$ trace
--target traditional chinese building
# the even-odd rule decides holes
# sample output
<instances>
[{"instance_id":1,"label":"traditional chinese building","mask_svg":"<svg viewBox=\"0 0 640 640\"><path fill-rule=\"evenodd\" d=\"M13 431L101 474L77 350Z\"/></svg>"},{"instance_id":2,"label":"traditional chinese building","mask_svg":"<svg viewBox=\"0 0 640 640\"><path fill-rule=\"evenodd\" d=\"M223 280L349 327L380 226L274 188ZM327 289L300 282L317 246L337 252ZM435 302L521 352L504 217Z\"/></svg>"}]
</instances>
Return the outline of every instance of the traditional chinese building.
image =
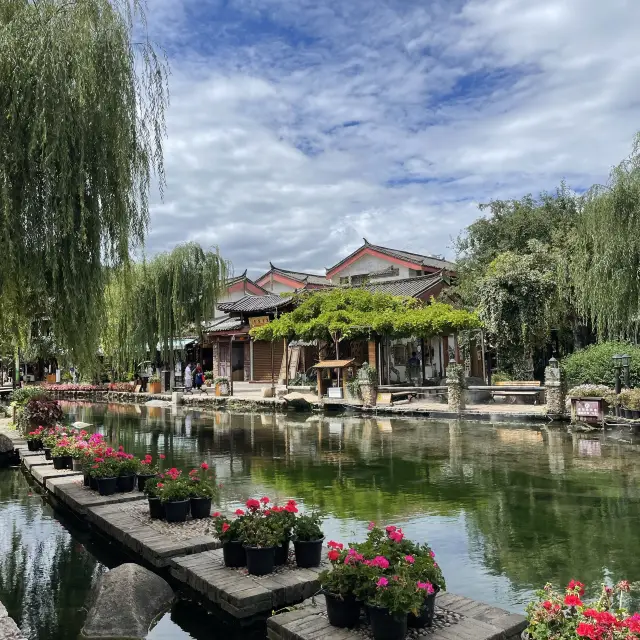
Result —
<instances>
[{"instance_id":1,"label":"traditional chinese building","mask_svg":"<svg viewBox=\"0 0 640 640\"><path fill-rule=\"evenodd\" d=\"M256 284L274 294L288 293L303 290L323 289L331 286L331 282L326 277L319 275L301 272L286 270L275 267L271 262L269 271L256 280Z\"/></svg>"}]
</instances>

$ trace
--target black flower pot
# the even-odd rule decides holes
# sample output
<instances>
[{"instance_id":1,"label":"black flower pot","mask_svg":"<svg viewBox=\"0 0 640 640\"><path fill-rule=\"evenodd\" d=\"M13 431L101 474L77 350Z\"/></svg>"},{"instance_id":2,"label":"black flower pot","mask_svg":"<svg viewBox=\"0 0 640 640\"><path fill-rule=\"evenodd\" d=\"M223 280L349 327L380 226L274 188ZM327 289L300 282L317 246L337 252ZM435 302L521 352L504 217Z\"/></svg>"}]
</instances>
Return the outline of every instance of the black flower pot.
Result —
<instances>
[{"instance_id":1,"label":"black flower pot","mask_svg":"<svg viewBox=\"0 0 640 640\"><path fill-rule=\"evenodd\" d=\"M190 512L190 499L174 501L168 501L164 503L164 507L165 517L168 522L185 522Z\"/></svg>"},{"instance_id":2,"label":"black flower pot","mask_svg":"<svg viewBox=\"0 0 640 640\"><path fill-rule=\"evenodd\" d=\"M355 596L351 595L343 597L324 591L328 618L331 625L340 628L350 628L358 625L360 620L360 613L361 609L360 602L356 600Z\"/></svg>"},{"instance_id":3,"label":"black flower pot","mask_svg":"<svg viewBox=\"0 0 640 640\"><path fill-rule=\"evenodd\" d=\"M44 451L45 458L46 460L50 460L52 459L51 452L51 448L49 447L43 447Z\"/></svg>"},{"instance_id":4,"label":"black flower pot","mask_svg":"<svg viewBox=\"0 0 640 640\"><path fill-rule=\"evenodd\" d=\"M149 497L148 499L150 514L151 519L163 519L165 515L165 511L164 506L159 498L155 497Z\"/></svg>"},{"instance_id":5,"label":"black flower pot","mask_svg":"<svg viewBox=\"0 0 640 640\"><path fill-rule=\"evenodd\" d=\"M191 497L190 501L190 505L192 518L197 519L202 519L209 518L211 514L211 505L212 501L211 498L200 497L196 498Z\"/></svg>"},{"instance_id":6,"label":"black flower pot","mask_svg":"<svg viewBox=\"0 0 640 640\"><path fill-rule=\"evenodd\" d=\"M41 439L36 439L32 441L33 443L33 451L39 451L43 449L43 443Z\"/></svg>"},{"instance_id":7,"label":"black flower pot","mask_svg":"<svg viewBox=\"0 0 640 640\"><path fill-rule=\"evenodd\" d=\"M72 456L58 456L52 458L53 464L54 469L59 470L72 469Z\"/></svg>"},{"instance_id":8,"label":"black flower pot","mask_svg":"<svg viewBox=\"0 0 640 640\"><path fill-rule=\"evenodd\" d=\"M246 558L246 563L249 574L259 576L266 575L272 573L275 567L275 547L262 548L245 546Z\"/></svg>"},{"instance_id":9,"label":"black flower pot","mask_svg":"<svg viewBox=\"0 0 640 640\"><path fill-rule=\"evenodd\" d=\"M116 486L116 491L121 493L128 492L132 492L134 489L136 477L135 475L121 475L123 476L118 476Z\"/></svg>"},{"instance_id":10,"label":"black flower pot","mask_svg":"<svg viewBox=\"0 0 640 640\"><path fill-rule=\"evenodd\" d=\"M633 414L632 410L625 408L623 408L624 417L628 419L632 418L632 414Z\"/></svg>"},{"instance_id":11,"label":"black flower pot","mask_svg":"<svg viewBox=\"0 0 640 640\"><path fill-rule=\"evenodd\" d=\"M28 451L33 452L34 452L38 450L35 445L36 441L34 440L29 440L28 439L27 444Z\"/></svg>"},{"instance_id":12,"label":"black flower pot","mask_svg":"<svg viewBox=\"0 0 640 640\"><path fill-rule=\"evenodd\" d=\"M409 628L417 628L432 627L435 610L436 595L440 591L439 587L435 586L433 594L429 594L425 599L424 604L418 616L411 613L408 614L407 622Z\"/></svg>"},{"instance_id":13,"label":"black flower pot","mask_svg":"<svg viewBox=\"0 0 640 640\"><path fill-rule=\"evenodd\" d=\"M98 485L97 478L93 477L90 477L90 483L89 485L92 490L98 491Z\"/></svg>"},{"instance_id":14,"label":"black flower pot","mask_svg":"<svg viewBox=\"0 0 640 640\"><path fill-rule=\"evenodd\" d=\"M104 478L97 478L97 483L99 495L106 496L112 495L116 493L117 481L118 477L106 477Z\"/></svg>"},{"instance_id":15,"label":"black flower pot","mask_svg":"<svg viewBox=\"0 0 640 640\"><path fill-rule=\"evenodd\" d=\"M640 419L640 410L632 410L632 418L635 419Z\"/></svg>"},{"instance_id":16,"label":"black flower pot","mask_svg":"<svg viewBox=\"0 0 640 640\"><path fill-rule=\"evenodd\" d=\"M143 492L147 481L157 477L155 474L138 474L137 478L138 490L142 492Z\"/></svg>"},{"instance_id":17,"label":"black flower pot","mask_svg":"<svg viewBox=\"0 0 640 640\"><path fill-rule=\"evenodd\" d=\"M90 487L91 485L91 477L85 472L83 476L83 482L85 487Z\"/></svg>"},{"instance_id":18,"label":"black flower pot","mask_svg":"<svg viewBox=\"0 0 640 640\"><path fill-rule=\"evenodd\" d=\"M313 541L294 541L294 547L297 567L304 568L318 567L321 562L322 551L324 538Z\"/></svg>"},{"instance_id":19,"label":"black flower pot","mask_svg":"<svg viewBox=\"0 0 640 640\"><path fill-rule=\"evenodd\" d=\"M369 611L369 617L374 640L403 640L406 636L408 628L407 621L407 614L391 614L387 609L376 607L368 607Z\"/></svg>"},{"instance_id":20,"label":"black flower pot","mask_svg":"<svg viewBox=\"0 0 640 640\"><path fill-rule=\"evenodd\" d=\"M286 541L275 547L275 565L280 566L285 565L288 559L290 541L288 538Z\"/></svg>"},{"instance_id":21,"label":"black flower pot","mask_svg":"<svg viewBox=\"0 0 640 640\"><path fill-rule=\"evenodd\" d=\"M234 568L245 567L246 565L246 555L245 550L241 541L228 541L223 543L223 559L226 567Z\"/></svg>"},{"instance_id":22,"label":"black flower pot","mask_svg":"<svg viewBox=\"0 0 640 640\"><path fill-rule=\"evenodd\" d=\"M83 464L81 460L79 459L73 458L72 463L72 467L73 471L83 471Z\"/></svg>"}]
</instances>

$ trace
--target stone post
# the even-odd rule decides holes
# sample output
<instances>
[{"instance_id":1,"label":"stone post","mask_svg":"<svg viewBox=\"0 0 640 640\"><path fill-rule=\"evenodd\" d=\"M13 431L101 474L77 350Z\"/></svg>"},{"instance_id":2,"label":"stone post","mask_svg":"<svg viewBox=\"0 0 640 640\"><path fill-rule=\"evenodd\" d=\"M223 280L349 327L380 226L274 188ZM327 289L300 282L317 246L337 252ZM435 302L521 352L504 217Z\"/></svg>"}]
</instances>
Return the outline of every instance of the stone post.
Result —
<instances>
[{"instance_id":1,"label":"stone post","mask_svg":"<svg viewBox=\"0 0 640 640\"><path fill-rule=\"evenodd\" d=\"M451 363L447 368L447 377L446 382L448 389L448 406L450 411L460 414L465 408L465 394L464 371L464 367L458 364Z\"/></svg>"},{"instance_id":2,"label":"stone post","mask_svg":"<svg viewBox=\"0 0 640 640\"><path fill-rule=\"evenodd\" d=\"M561 370L557 365L557 361L555 361L545 368L545 387L547 415L552 418L562 418L566 415L565 395L565 391L563 382L561 378Z\"/></svg>"}]
</instances>

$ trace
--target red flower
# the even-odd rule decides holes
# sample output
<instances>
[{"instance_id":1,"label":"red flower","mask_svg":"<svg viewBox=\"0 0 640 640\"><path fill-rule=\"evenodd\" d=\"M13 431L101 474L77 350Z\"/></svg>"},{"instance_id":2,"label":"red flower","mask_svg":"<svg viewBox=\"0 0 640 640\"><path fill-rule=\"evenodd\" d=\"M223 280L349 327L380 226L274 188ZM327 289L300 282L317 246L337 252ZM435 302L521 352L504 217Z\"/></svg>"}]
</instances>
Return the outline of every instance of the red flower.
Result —
<instances>
[{"instance_id":1,"label":"red flower","mask_svg":"<svg viewBox=\"0 0 640 640\"><path fill-rule=\"evenodd\" d=\"M578 596L574 594L570 594L566 595L564 600L564 604L568 606L582 606L582 603L583 604Z\"/></svg>"},{"instance_id":2,"label":"red flower","mask_svg":"<svg viewBox=\"0 0 640 640\"><path fill-rule=\"evenodd\" d=\"M159 454L159 458L163 460L167 457L163 454Z\"/></svg>"},{"instance_id":3,"label":"red flower","mask_svg":"<svg viewBox=\"0 0 640 640\"><path fill-rule=\"evenodd\" d=\"M576 629L576 635L580 637L585 637L594 640L598 637L596 629L593 625L586 623L580 623Z\"/></svg>"},{"instance_id":4,"label":"red flower","mask_svg":"<svg viewBox=\"0 0 640 640\"><path fill-rule=\"evenodd\" d=\"M200 468L204 470L208 470L209 469L209 465L205 462L202 462L200 466Z\"/></svg>"},{"instance_id":5,"label":"red flower","mask_svg":"<svg viewBox=\"0 0 640 640\"><path fill-rule=\"evenodd\" d=\"M240 516L246 515L245 514L245 513L242 509L238 509L235 511L235 515Z\"/></svg>"},{"instance_id":6,"label":"red flower","mask_svg":"<svg viewBox=\"0 0 640 640\"><path fill-rule=\"evenodd\" d=\"M219 512L214 512L211 517L216 518L221 516L221 513Z\"/></svg>"},{"instance_id":7,"label":"red flower","mask_svg":"<svg viewBox=\"0 0 640 640\"><path fill-rule=\"evenodd\" d=\"M567 586L567 591L573 591L577 589L579 590L579 595L582 596L585 594L584 584L580 582L573 579L572 579Z\"/></svg>"},{"instance_id":8,"label":"red flower","mask_svg":"<svg viewBox=\"0 0 640 640\"><path fill-rule=\"evenodd\" d=\"M271 513L271 511L267 509L267 510L264 511L264 515L267 516L269 516Z\"/></svg>"},{"instance_id":9,"label":"red flower","mask_svg":"<svg viewBox=\"0 0 640 640\"><path fill-rule=\"evenodd\" d=\"M162 483L157 483L156 487L159 488L163 488L164 486L164 484Z\"/></svg>"},{"instance_id":10,"label":"red flower","mask_svg":"<svg viewBox=\"0 0 640 640\"><path fill-rule=\"evenodd\" d=\"M254 499L250 499L246 501L246 506L249 510L253 511L257 511L260 507L260 503L258 500Z\"/></svg>"},{"instance_id":11,"label":"red flower","mask_svg":"<svg viewBox=\"0 0 640 640\"><path fill-rule=\"evenodd\" d=\"M328 556L329 560L333 562L338 560L340 556L340 552L334 549L328 552Z\"/></svg>"},{"instance_id":12,"label":"red flower","mask_svg":"<svg viewBox=\"0 0 640 640\"><path fill-rule=\"evenodd\" d=\"M328 542L327 546L331 549L337 549L341 550L345 547L342 543L338 543L332 540Z\"/></svg>"},{"instance_id":13,"label":"red flower","mask_svg":"<svg viewBox=\"0 0 640 640\"><path fill-rule=\"evenodd\" d=\"M231 528L229 524L225 522L222 526L222 532L224 533Z\"/></svg>"},{"instance_id":14,"label":"red flower","mask_svg":"<svg viewBox=\"0 0 640 640\"><path fill-rule=\"evenodd\" d=\"M552 607L552 603L548 600L542 603L542 607L548 611L549 609L550 611Z\"/></svg>"},{"instance_id":15,"label":"red flower","mask_svg":"<svg viewBox=\"0 0 640 640\"><path fill-rule=\"evenodd\" d=\"M270 501L271 500L267 497L265 496L260 499L260 502L265 505L269 503Z\"/></svg>"},{"instance_id":16,"label":"red flower","mask_svg":"<svg viewBox=\"0 0 640 640\"><path fill-rule=\"evenodd\" d=\"M297 507L293 504L288 503L284 508L287 512L292 513L298 513L298 511Z\"/></svg>"}]
</instances>

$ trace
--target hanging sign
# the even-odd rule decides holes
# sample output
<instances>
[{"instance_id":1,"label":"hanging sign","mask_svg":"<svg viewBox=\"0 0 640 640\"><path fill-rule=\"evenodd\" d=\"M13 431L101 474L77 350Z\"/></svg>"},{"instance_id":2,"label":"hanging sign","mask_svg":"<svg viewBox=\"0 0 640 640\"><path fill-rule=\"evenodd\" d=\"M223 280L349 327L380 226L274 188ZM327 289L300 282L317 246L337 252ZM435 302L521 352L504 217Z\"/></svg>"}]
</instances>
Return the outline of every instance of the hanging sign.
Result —
<instances>
[{"instance_id":1,"label":"hanging sign","mask_svg":"<svg viewBox=\"0 0 640 640\"><path fill-rule=\"evenodd\" d=\"M249 325L251 329L258 327L263 326L269 323L269 316L259 316L257 317L253 317L249 318Z\"/></svg>"}]
</instances>

